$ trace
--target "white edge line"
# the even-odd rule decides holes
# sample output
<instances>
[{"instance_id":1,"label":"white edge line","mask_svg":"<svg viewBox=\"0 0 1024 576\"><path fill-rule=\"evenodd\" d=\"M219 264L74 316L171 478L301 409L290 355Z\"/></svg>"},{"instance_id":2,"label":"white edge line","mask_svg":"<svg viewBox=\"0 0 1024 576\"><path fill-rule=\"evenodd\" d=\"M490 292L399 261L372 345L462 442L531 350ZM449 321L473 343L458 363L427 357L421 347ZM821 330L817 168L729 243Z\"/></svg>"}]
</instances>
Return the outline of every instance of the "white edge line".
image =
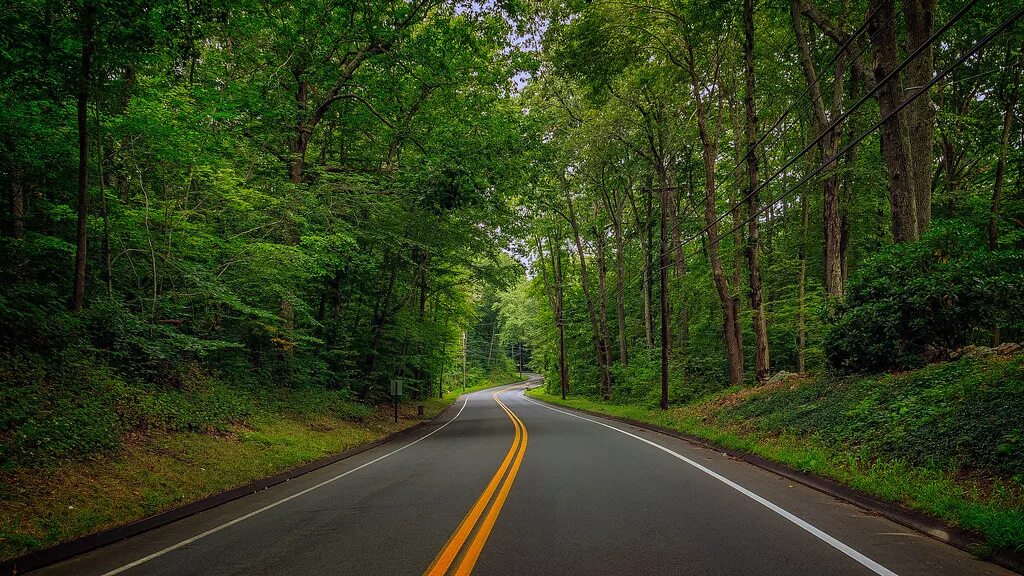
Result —
<instances>
[{"instance_id":1,"label":"white edge line","mask_svg":"<svg viewBox=\"0 0 1024 576\"><path fill-rule=\"evenodd\" d=\"M670 449L652 441L605 423L573 413L555 408L527 397L521 392L520 397L527 401L547 409L590 422L616 431L652 446L694 467L762 505L843 553L880 576L898 576L897 574L818 528L770 501L700 464Z\"/></svg>"},{"instance_id":2,"label":"white edge line","mask_svg":"<svg viewBox=\"0 0 1024 576\"><path fill-rule=\"evenodd\" d=\"M131 569L170 552L193 543L199 540L278 506L313 491L397 453L437 433L459 417L468 403L469 398L479 392L474 392L465 396L462 406L456 415L434 430L415 440L381 456L296 493L194 536L125 565L104 573L100 576L113 576Z\"/></svg>"}]
</instances>

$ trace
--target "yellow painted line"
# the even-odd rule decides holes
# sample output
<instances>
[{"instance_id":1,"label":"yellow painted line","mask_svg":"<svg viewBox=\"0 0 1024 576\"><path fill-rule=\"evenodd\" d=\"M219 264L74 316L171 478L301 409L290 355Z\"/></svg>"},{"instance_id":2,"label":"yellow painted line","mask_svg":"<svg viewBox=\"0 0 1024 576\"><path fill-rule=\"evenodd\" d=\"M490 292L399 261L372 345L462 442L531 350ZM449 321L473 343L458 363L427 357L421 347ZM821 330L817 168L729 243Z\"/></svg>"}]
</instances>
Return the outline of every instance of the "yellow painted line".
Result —
<instances>
[{"instance_id":1,"label":"yellow painted line","mask_svg":"<svg viewBox=\"0 0 1024 576\"><path fill-rule=\"evenodd\" d=\"M520 424L513 419L515 430L515 437L502 463L480 496L424 574L426 576L441 576L446 574L486 507L510 465L519 447L521 438L525 433L525 427L520 431ZM492 396L496 402L500 403L495 392Z\"/></svg>"},{"instance_id":2,"label":"yellow painted line","mask_svg":"<svg viewBox=\"0 0 1024 576\"><path fill-rule=\"evenodd\" d=\"M455 576L467 576L471 573L495 523L520 467L526 448L528 440L528 434L525 426L519 418L503 403L495 395L495 400L506 411L510 418L522 428L522 441L517 454L510 470L483 522L455 572Z\"/></svg>"}]
</instances>

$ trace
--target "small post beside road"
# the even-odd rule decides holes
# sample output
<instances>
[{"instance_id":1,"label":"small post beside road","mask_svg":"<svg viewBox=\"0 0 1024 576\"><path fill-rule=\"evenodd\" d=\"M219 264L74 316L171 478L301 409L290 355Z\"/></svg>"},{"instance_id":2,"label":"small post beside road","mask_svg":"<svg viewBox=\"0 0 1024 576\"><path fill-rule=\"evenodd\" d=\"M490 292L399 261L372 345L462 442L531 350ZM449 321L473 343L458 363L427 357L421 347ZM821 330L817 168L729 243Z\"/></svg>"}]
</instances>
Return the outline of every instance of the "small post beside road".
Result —
<instances>
[{"instance_id":1,"label":"small post beside road","mask_svg":"<svg viewBox=\"0 0 1024 576\"><path fill-rule=\"evenodd\" d=\"M402 393L402 383L400 379L393 379L391 382L391 393L393 398L394 412L394 422L398 424L398 416L399 398Z\"/></svg>"}]
</instances>

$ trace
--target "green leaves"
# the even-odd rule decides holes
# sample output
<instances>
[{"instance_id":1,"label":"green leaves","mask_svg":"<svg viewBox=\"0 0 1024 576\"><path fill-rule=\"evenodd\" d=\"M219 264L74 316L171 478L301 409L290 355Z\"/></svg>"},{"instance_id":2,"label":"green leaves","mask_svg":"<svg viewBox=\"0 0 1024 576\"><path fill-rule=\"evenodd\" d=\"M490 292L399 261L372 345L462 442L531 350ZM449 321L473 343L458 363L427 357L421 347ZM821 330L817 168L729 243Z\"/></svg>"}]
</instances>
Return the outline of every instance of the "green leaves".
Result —
<instances>
[{"instance_id":1,"label":"green leaves","mask_svg":"<svg viewBox=\"0 0 1024 576\"><path fill-rule=\"evenodd\" d=\"M928 360L946 357L951 350L971 343L974 338L996 326L1007 328L1017 325L1024 309L1024 257L1019 250L989 251L978 235L958 221L940 222L918 243L896 245L867 260L850 283L846 301L839 306L837 318L826 340L826 354L832 367L851 372L876 371L920 366Z\"/></svg>"}]
</instances>

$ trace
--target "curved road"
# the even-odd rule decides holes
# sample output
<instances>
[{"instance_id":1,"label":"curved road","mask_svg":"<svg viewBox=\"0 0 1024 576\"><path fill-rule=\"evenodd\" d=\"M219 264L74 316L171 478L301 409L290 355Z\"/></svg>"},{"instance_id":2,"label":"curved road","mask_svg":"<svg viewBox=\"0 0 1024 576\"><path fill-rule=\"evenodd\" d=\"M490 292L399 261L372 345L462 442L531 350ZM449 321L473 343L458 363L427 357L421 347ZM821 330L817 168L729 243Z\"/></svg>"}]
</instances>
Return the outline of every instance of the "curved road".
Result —
<instances>
[{"instance_id":1,"label":"curved road","mask_svg":"<svg viewBox=\"0 0 1024 576\"><path fill-rule=\"evenodd\" d=\"M793 576L804 575L1013 575L1008 571L820 493L757 468L667 436L541 404L523 396L522 384L467 395L416 436L391 442L270 489L33 573L52 575L337 575L380 574L579 575L650 574Z\"/></svg>"}]
</instances>

